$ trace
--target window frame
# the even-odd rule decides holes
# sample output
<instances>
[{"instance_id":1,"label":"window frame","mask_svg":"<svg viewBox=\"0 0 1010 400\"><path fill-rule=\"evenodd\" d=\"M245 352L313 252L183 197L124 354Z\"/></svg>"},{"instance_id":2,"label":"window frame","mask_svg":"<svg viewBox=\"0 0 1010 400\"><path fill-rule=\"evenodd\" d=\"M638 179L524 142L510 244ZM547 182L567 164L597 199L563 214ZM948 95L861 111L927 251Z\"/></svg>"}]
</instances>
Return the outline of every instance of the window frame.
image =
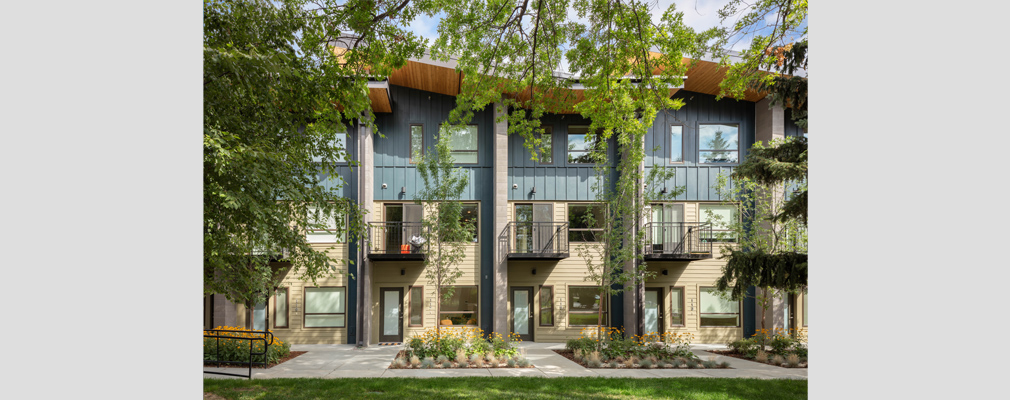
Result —
<instances>
[{"instance_id":1,"label":"window frame","mask_svg":"<svg viewBox=\"0 0 1010 400\"><path fill-rule=\"evenodd\" d=\"M742 324L742 301L738 300L737 303L737 313L708 313L703 312L704 304L701 303L701 294L708 289L714 290L715 286L700 286L698 292L698 328L740 328ZM734 314L736 314L736 326L722 326L702 325L702 315L732 315Z\"/></svg>"},{"instance_id":2,"label":"window frame","mask_svg":"<svg viewBox=\"0 0 1010 400\"><path fill-rule=\"evenodd\" d=\"M408 327L424 327L424 285L409 285L408 288ZM418 289L421 295L420 304L420 324L413 324L412 322L414 301L413 297L413 293L414 289Z\"/></svg>"},{"instance_id":3,"label":"window frame","mask_svg":"<svg viewBox=\"0 0 1010 400\"><path fill-rule=\"evenodd\" d=\"M594 215L594 217L599 224L603 224L606 214L605 203L599 203L592 202L588 203L566 203L566 218L569 223L568 229L569 231L569 242L586 243L597 243L601 240L586 241L578 240L572 240L571 232L598 232L598 234L602 234L605 229L604 227L594 228L574 228L571 222L572 206L586 206L591 207L597 204L602 209L604 214L602 218ZM596 233L593 237L597 237ZM584 235L581 235L584 239Z\"/></svg>"},{"instance_id":4,"label":"window frame","mask_svg":"<svg viewBox=\"0 0 1010 400\"><path fill-rule=\"evenodd\" d=\"M477 124L467 124L463 126L474 127L476 140L475 147L477 147L473 150L457 150L452 148L451 140L449 144L450 152L450 156L453 157L453 161L454 165L476 165L480 164L480 158L479 154L480 144L480 132L479 128ZM456 162L455 153L473 153L477 156L475 162L470 163L462 162ZM440 128L439 136L439 140L441 140L443 136L443 133ZM454 127L450 125L449 128Z\"/></svg>"},{"instance_id":5,"label":"window frame","mask_svg":"<svg viewBox=\"0 0 1010 400\"><path fill-rule=\"evenodd\" d=\"M420 160L414 158L413 147L414 142L413 127L416 126L420 127L421 131L421 152L418 156L423 156L425 153L425 149L424 124L420 123L412 123L408 125L408 164L416 164L420 162Z\"/></svg>"},{"instance_id":6,"label":"window frame","mask_svg":"<svg viewBox=\"0 0 1010 400\"><path fill-rule=\"evenodd\" d=\"M682 124L670 124L670 135L667 136L670 138L670 150L668 154L670 158L669 164L676 164L680 165L685 164L685 136L686 126ZM673 144L673 127L680 127L680 134L681 138L680 139L681 143L680 148L680 161L674 161L672 153L674 149Z\"/></svg>"},{"instance_id":7,"label":"window frame","mask_svg":"<svg viewBox=\"0 0 1010 400\"><path fill-rule=\"evenodd\" d=\"M341 226L340 227L336 221L335 223L334 230L339 230L339 234L332 234L335 236L334 241L314 241L310 240L309 235L316 233L326 233L330 236L329 229L315 229L306 228L306 243L310 244L343 244L347 243L347 216L336 212L333 214L335 222L338 216L345 229L340 230ZM310 209L309 214L309 219L313 213L314 207L309 206Z\"/></svg>"},{"instance_id":8,"label":"window frame","mask_svg":"<svg viewBox=\"0 0 1010 400\"><path fill-rule=\"evenodd\" d=\"M730 229L716 228L714 226L711 228L712 234L712 238L702 238L702 242L721 243L737 243L738 239L735 232ZM713 206L734 207L736 219L734 222L739 223L741 218L740 211L740 206L737 204L709 203L699 203L698 214L700 223L708 223L706 214L703 208L707 206ZM730 240L726 240L719 238L719 232L725 232L731 234Z\"/></svg>"},{"instance_id":9,"label":"window frame","mask_svg":"<svg viewBox=\"0 0 1010 400\"><path fill-rule=\"evenodd\" d=\"M583 124L573 124L567 126L566 136L565 161L567 165L583 165L590 166L600 164L597 162L573 162L570 157L572 150L568 150L569 139L571 135L589 135L589 125ZM586 133L571 133L571 127L586 127ZM592 154L592 150L588 151L583 151L579 150L577 153ZM599 141L595 141L593 146L599 146ZM595 138L602 139L598 134ZM608 153L603 156L607 158Z\"/></svg>"},{"instance_id":10,"label":"window frame","mask_svg":"<svg viewBox=\"0 0 1010 400\"><path fill-rule=\"evenodd\" d=\"M542 165L554 165L553 142L553 126L551 125L541 126L545 131L541 136L541 143L543 143L543 138L545 137L550 138L550 146L546 153L550 156L550 162L543 162L542 159L544 153L542 144L539 154L540 156L537 160L537 164Z\"/></svg>"},{"instance_id":11,"label":"window frame","mask_svg":"<svg viewBox=\"0 0 1010 400\"><path fill-rule=\"evenodd\" d=\"M290 287L277 287L271 302L271 312L274 316L273 321L275 329L281 328L283 329L290 328L290 296L291 292ZM284 312L285 318L285 326L277 325L277 303L278 293L276 292L283 290L285 294L285 308Z\"/></svg>"},{"instance_id":12,"label":"window frame","mask_svg":"<svg viewBox=\"0 0 1010 400\"><path fill-rule=\"evenodd\" d=\"M599 312L594 310L589 312L583 311L572 311L573 302L571 298L574 288L591 288L598 289L600 285L566 285L567 297L567 317L566 326L573 327L596 326L595 324L587 325L580 325L572 324L571 314L599 315ZM604 294L600 305L603 309L603 321L604 325L609 325L609 297Z\"/></svg>"},{"instance_id":13,"label":"window frame","mask_svg":"<svg viewBox=\"0 0 1010 400\"><path fill-rule=\"evenodd\" d=\"M472 311L462 311L454 310L446 311L443 307L442 301L445 301L441 293L438 294L437 299L439 302L437 319L436 323L442 326L465 327L476 327L480 325L480 321L479 319L481 306L480 295L480 285L446 285L443 289L447 287L452 287L456 289L463 287L469 288L471 287L476 289L477 298L476 305L476 310ZM443 320L443 314L467 314L468 312L475 321L475 324L449 325L441 325L441 321Z\"/></svg>"},{"instance_id":14,"label":"window frame","mask_svg":"<svg viewBox=\"0 0 1010 400\"><path fill-rule=\"evenodd\" d=\"M674 286L669 286L671 297L670 310L669 327L686 327L686 290L685 286ZM673 324L673 297L674 291L678 290L680 291L680 308L681 324Z\"/></svg>"},{"instance_id":15,"label":"window frame","mask_svg":"<svg viewBox=\"0 0 1010 400\"><path fill-rule=\"evenodd\" d=\"M304 287L302 293L303 291L303 310L302 314L303 318L302 329L322 329L345 328L347 327L347 286L319 286L317 287ZM343 297L344 313L311 313L307 312L308 305L306 300L308 292L313 289L323 289L326 288L338 288L343 289ZM306 320L309 315L344 315L344 323L340 326L318 326L308 327L306 324Z\"/></svg>"},{"instance_id":16,"label":"window frame","mask_svg":"<svg viewBox=\"0 0 1010 400\"><path fill-rule=\"evenodd\" d=\"M539 298L538 301L540 314L538 320L538 326L545 327L553 327L556 323L556 317L554 311L555 298L554 297L554 285L540 285L538 294ZM546 288L550 294L551 300L548 309L551 321L548 325L543 323L544 310L543 295Z\"/></svg>"},{"instance_id":17,"label":"window frame","mask_svg":"<svg viewBox=\"0 0 1010 400\"><path fill-rule=\"evenodd\" d=\"M742 154L741 148L742 146L741 136L742 122L728 122L715 121L711 122L697 122L697 163L701 165L717 165L730 166L737 165L741 162ZM736 150L724 150L702 149L703 144L701 136L702 132L702 127L708 125L723 125L727 126L734 125L736 126ZM736 153L736 161L732 162L704 162L701 154L705 151L718 151L729 152L731 151Z\"/></svg>"}]
</instances>

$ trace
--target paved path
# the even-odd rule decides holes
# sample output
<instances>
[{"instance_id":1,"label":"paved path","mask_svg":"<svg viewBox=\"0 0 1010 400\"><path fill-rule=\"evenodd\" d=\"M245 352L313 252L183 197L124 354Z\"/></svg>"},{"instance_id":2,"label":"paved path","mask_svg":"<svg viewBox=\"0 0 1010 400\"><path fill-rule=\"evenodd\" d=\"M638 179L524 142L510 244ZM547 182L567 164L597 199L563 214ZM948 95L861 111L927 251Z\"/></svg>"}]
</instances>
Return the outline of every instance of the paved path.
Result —
<instances>
[{"instance_id":1,"label":"paved path","mask_svg":"<svg viewBox=\"0 0 1010 400\"><path fill-rule=\"evenodd\" d=\"M807 369L788 369L711 353L704 350L725 349L725 345L692 345L692 351L705 361L714 356L717 362L728 361L732 369L591 369L585 368L555 353L553 349L563 349L565 344L545 343L523 343L519 346L536 368L411 369L387 369L402 346L372 346L359 350L350 344L306 345L292 345L292 351L306 351L308 352L284 363L266 370L253 369L253 379L305 377L316 378L383 377L414 377L513 376L564 377L579 376L627 378L712 377L778 379L807 379ZM249 369L235 368L205 368L204 371L222 371L246 373ZM204 378L239 379L243 378L210 374L204 374Z\"/></svg>"}]
</instances>

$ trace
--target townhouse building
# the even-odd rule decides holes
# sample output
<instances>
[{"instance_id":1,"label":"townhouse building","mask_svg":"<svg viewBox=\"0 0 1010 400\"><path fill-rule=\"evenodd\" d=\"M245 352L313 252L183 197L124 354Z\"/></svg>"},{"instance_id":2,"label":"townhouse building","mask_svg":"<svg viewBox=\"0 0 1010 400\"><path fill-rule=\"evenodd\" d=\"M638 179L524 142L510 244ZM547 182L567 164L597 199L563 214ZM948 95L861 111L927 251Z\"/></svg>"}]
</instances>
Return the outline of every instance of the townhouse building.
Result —
<instances>
[{"instance_id":1,"label":"townhouse building","mask_svg":"<svg viewBox=\"0 0 1010 400\"><path fill-rule=\"evenodd\" d=\"M581 216L601 206L591 190L597 178L594 164L587 163L585 137L590 122L576 113L545 115L547 157L534 161L519 136L507 136L507 122L494 121L501 109L491 105L476 113L463 134L453 136L453 156L470 180L462 196L464 221L475 226L451 300L441 300L423 272L425 252L416 239L426 237L420 223L424 210L413 202L422 182L411 154L430 148L441 125L455 105L460 81L453 64L425 58L411 61L383 81L370 82L369 92L380 138L364 124L352 123L341 137L359 167L340 166L341 195L356 199L368 212L369 238L355 242L324 232L307 232L307 240L337 260L352 260L340 273L317 282L318 287L303 281L282 262L274 265L286 273L273 298L249 312L216 294L205 299L204 324L241 326L251 314L256 329L270 328L278 338L293 343L360 343L399 342L432 327L479 327L486 332L517 333L526 341L559 342L579 337L583 329L595 326L601 307L606 325L646 332L694 333L696 343L719 343L753 334L761 314L752 298L732 303L711 294L725 261L720 259L722 245L732 245L732 237L720 242L706 219L707 211L738 219L736 208L722 204L714 188L718 174L730 174L754 142L803 133L780 107L769 108L768 100L752 92L743 99L715 99L721 77L715 63L703 61L689 71L683 88L672 94L685 100L685 107L660 113L645 139L646 157L643 168L669 167L676 171L664 188L685 187L684 192L671 201L649 205L641 231L647 238L643 256L653 275L639 292L626 292L600 300L593 282L588 282L586 260L579 256L578 246L592 245L600 226L587 226ZM764 321L771 327L806 327L805 294L777 300ZM726 146L708 146L718 131ZM611 143L608 163L616 160Z\"/></svg>"}]
</instances>

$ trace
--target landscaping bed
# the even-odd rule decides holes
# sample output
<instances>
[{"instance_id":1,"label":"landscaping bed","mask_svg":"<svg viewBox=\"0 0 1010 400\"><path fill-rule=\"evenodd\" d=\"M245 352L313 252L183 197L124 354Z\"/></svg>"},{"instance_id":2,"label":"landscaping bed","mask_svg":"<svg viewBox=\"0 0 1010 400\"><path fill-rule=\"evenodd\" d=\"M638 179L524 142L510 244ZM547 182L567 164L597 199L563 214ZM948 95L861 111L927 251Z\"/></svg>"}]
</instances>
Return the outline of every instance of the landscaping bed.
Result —
<instances>
[{"instance_id":1,"label":"landscaping bed","mask_svg":"<svg viewBox=\"0 0 1010 400\"><path fill-rule=\"evenodd\" d=\"M532 364L517 346L521 341L517 335L510 334L507 338L495 333L485 335L480 328L443 328L439 330L430 329L405 341L403 350L399 352L388 368L395 369L427 369L440 368L444 369L459 368L533 368Z\"/></svg>"},{"instance_id":2,"label":"landscaping bed","mask_svg":"<svg viewBox=\"0 0 1010 400\"><path fill-rule=\"evenodd\" d=\"M751 338L741 339L728 343L729 350L717 351L709 350L713 353L786 368L807 368L808 364L807 356L808 352L806 335L796 330L785 331L781 329L777 329L773 332L760 328Z\"/></svg>"},{"instance_id":3,"label":"landscaping bed","mask_svg":"<svg viewBox=\"0 0 1010 400\"><path fill-rule=\"evenodd\" d=\"M750 361L759 362L769 365L777 366L787 368L807 368L807 361L805 358L801 358L797 361L795 366L790 365L787 361L788 356L782 357L782 361L778 364L774 364L774 356L767 358L767 361L759 361L754 358L750 358L745 354L732 350L705 350L711 353L742 359Z\"/></svg>"},{"instance_id":4,"label":"landscaping bed","mask_svg":"<svg viewBox=\"0 0 1010 400\"><path fill-rule=\"evenodd\" d=\"M552 350L558 354L586 368L617 369L635 369L639 368L646 369L704 369L708 368L713 369L732 369L727 362L718 363L713 360L703 361L696 359L692 359L679 357L669 358L660 358L651 356L640 359L635 356L629 358L625 358L621 356L608 360L601 360L600 364L596 366L591 366L587 360L592 357L577 359L574 351L568 350Z\"/></svg>"},{"instance_id":5,"label":"landscaping bed","mask_svg":"<svg viewBox=\"0 0 1010 400\"><path fill-rule=\"evenodd\" d=\"M307 353L307 351L290 351L287 356L282 357L276 361L264 366L253 365L252 368L257 369L267 369L283 363L301 355ZM211 362L206 362L205 360L204 365L206 367L217 367L240 368L248 368L248 365L230 364L222 364Z\"/></svg>"},{"instance_id":6,"label":"landscaping bed","mask_svg":"<svg viewBox=\"0 0 1010 400\"><path fill-rule=\"evenodd\" d=\"M651 333L642 336L636 335L626 338L622 330L615 328L592 328L583 329L580 339L567 340L565 350L554 350L559 354L586 368L642 369L661 368L729 368L728 362L717 363L714 359L702 361L690 350L690 344L694 334L669 332L664 334Z\"/></svg>"}]
</instances>

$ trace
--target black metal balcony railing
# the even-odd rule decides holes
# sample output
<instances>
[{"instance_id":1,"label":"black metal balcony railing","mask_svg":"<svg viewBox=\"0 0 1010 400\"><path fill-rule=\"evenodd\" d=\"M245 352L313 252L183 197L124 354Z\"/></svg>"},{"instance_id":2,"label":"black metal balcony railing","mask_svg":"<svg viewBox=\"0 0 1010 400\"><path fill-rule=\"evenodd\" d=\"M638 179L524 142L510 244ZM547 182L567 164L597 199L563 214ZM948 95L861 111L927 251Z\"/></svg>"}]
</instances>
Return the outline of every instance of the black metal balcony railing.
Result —
<instances>
[{"instance_id":1,"label":"black metal balcony railing","mask_svg":"<svg viewBox=\"0 0 1010 400\"><path fill-rule=\"evenodd\" d=\"M707 223L687 222L653 222L645 225L645 235L646 242L644 255L646 260L694 260L712 258L713 243L711 239L713 235L711 225Z\"/></svg>"},{"instance_id":2,"label":"black metal balcony railing","mask_svg":"<svg viewBox=\"0 0 1010 400\"><path fill-rule=\"evenodd\" d=\"M518 259L548 258L559 259L569 257L568 222L509 222L498 240L506 245L505 253L509 258Z\"/></svg>"},{"instance_id":3,"label":"black metal balcony railing","mask_svg":"<svg viewBox=\"0 0 1010 400\"><path fill-rule=\"evenodd\" d=\"M431 237L420 222L370 222L368 229L367 257L371 259L402 260L423 260Z\"/></svg>"}]
</instances>

